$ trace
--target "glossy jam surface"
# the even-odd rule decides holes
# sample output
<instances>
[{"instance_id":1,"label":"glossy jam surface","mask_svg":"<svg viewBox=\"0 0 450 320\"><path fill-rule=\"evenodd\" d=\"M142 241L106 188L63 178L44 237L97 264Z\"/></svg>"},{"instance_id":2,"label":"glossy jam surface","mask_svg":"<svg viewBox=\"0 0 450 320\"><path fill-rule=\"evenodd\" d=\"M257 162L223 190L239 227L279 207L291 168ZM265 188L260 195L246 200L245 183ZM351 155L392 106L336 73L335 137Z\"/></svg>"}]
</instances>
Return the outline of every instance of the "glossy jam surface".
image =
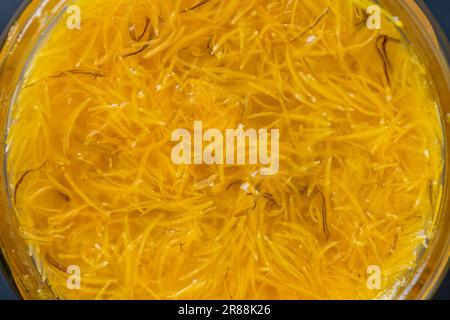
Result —
<instances>
[{"instance_id":1,"label":"glossy jam surface","mask_svg":"<svg viewBox=\"0 0 450 320\"><path fill-rule=\"evenodd\" d=\"M67 27L72 13L64 13L44 39L26 73L12 112L8 137L8 170L11 195L24 237L43 277L60 298L142 299L334 299L390 297L403 284L432 233L440 195L442 135L438 111L423 64L399 33L390 13L384 12L380 30L367 27L369 1L233 0L82 0L73 2L80 8L81 29ZM194 121L202 121L205 129L250 128L279 129L279 172L263 177L260 165L175 165L171 158L171 133L178 128L192 129ZM80 269L81 286L77 291L68 289L69 270ZM380 283L369 277L380 270Z\"/></svg>"}]
</instances>

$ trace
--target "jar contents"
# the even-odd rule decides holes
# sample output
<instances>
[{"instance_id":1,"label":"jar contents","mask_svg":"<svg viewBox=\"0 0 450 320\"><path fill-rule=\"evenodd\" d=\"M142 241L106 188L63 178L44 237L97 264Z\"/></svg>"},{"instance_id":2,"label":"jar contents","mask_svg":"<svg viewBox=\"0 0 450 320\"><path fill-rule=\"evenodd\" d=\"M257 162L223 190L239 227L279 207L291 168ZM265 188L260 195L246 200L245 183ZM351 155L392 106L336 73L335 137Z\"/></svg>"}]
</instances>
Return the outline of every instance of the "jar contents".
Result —
<instances>
[{"instance_id":1,"label":"jar contents","mask_svg":"<svg viewBox=\"0 0 450 320\"><path fill-rule=\"evenodd\" d=\"M389 298L400 291L411 275L434 230L441 194L443 136L438 105L425 66L403 34L402 22L370 0L247 0L81 0L71 2L43 38L28 66L10 113L7 147L7 170L11 201L20 223L20 231L44 280L60 299L360 299Z\"/></svg>"}]
</instances>

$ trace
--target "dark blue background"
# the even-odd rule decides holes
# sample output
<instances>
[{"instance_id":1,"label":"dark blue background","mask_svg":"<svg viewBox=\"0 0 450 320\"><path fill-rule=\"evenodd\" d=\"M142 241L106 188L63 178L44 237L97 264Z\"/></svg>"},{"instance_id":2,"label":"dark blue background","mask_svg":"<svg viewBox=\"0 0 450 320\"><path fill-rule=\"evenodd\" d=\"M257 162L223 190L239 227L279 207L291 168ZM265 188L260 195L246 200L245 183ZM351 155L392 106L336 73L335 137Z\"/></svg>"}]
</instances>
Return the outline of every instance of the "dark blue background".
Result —
<instances>
[{"instance_id":1,"label":"dark blue background","mask_svg":"<svg viewBox=\"0 0 450 320\"><path fill-rule=\"evenodd\" d=\"M449 38L450 32L450 1L446 0L425 0L431 10L443 28ZM22 1L23 0L0 0L0 32L3 31L9 20ZM0 275L0 299L18 299L10 289L2 275ZM442 285L440 289L435 296L435 299L450 299L450 274Z\"/></svg>"}]
</instances>

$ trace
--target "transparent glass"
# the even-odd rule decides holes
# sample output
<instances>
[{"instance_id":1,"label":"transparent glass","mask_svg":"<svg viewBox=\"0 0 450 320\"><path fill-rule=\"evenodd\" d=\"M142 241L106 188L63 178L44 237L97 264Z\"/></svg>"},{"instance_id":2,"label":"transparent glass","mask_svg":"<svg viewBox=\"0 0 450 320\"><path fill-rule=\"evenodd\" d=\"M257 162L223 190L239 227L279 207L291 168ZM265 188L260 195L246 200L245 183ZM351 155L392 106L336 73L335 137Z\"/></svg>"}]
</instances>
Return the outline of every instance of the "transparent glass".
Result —
<instances>
[{"instance_id":1,"label":"transparent glass","mask_svg":"<svg viewBox=\"0 0 450 320\"><path fill-rule=\"evenodd\" d=\"M10 106L16 94L28 62L43 36L63 11L69 1L65 0L29 0L24 2L0 40L0 110L1 144L0 159L3 164L1 171L2 181L0 187L0 241L2 269L20 296L25 299L54 299L58 298L41 278L27 249L26 245L20 236L18 222L10 203L5 168L5 136ZM403 21L405 35L415 47L430 73L441 111L445 141L445 164L449 161L449 150L446 143L450 137L450 79L448 63L450 55L448 40L422 1L406 0L384 0L379 2ZM448 189L449 169L446 164L443 176L443 195L435 232L428 246L405 285L399 290L393 298L398 299L426 299L431 298L443 279L447 271L450 252L450 193Z\"/></svg>"}]
</instances>

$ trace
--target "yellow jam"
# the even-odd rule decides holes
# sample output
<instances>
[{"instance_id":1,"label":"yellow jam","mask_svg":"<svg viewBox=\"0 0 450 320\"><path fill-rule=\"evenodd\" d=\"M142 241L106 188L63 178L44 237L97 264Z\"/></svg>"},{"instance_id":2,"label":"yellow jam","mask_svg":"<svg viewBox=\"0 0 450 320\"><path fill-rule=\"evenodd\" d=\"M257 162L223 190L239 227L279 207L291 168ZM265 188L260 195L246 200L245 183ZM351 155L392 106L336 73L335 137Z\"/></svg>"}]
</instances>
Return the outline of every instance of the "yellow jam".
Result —
<instances>
[{"instance_id":1,"label":"yellow jam","mask_svg":"<svg viewBox=\"0 0 450 320\"><path fill-rule=\"evenodd\" d=\"M62 13L31 61L11 112L7 164L11 194L24 238L44 279L59 298L106 299L343 299L390 298L408 278L433 231L441 191L442 133L438 110L424 66L398 30L402 25L383 9L380 28L370 28L366 22L373 17L365 10L374 3L361 0L226 0L80 0L69 3L79 7L80 27L70 28L77 10ZM170 135L178 128L193 130L194 121L202 121L204 129L279 129L279 168L275 175L261 175L262 164L175 164L170 157L175 144ZM71 270L79 270L79 287L71 287Z\"/></svg>"}]
</instances>

